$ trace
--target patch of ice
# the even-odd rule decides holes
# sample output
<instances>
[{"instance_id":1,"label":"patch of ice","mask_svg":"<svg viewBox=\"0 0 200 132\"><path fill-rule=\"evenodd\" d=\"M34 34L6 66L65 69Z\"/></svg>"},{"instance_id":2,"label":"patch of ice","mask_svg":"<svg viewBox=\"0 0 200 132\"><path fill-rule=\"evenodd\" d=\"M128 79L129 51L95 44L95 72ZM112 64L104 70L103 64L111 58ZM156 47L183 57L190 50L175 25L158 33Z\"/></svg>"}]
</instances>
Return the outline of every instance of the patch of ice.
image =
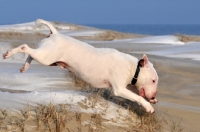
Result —
<instances>
[{"instance_id":1,"label":"patch of ice","mask_svg":"<svg viewBox=\"0 0 200 132\"><path fill-rule=\"evenodd\" d=\"M70 36L93 36L101 33L104 31L92 30L80 30L76 31L59 31L60 33Z\"/></svg>"},{"instance_id":2,"label":"patch of ice","mask_svg":"<svg viewBox=\"0 0 200 132\"><path fill-rule=\"evenodd\" d=\"M5 109L9 108L16 109L22 109L27 106L30 105L30 106L34 106L38 104L42 104L47 105L51 103L56 104L68 104L77 105L77 102L79 102L85 99L86 97L84 94L76 91L68 90L64 90L66 91L55 91L37 92L33 91L28 93L17 93L1 92L0 90L0 107ZM36 93L38 94L35 94Z\"/></svg>"},{"instance_id":3,"label":"patch of ice","mask_svg":"<svg viewBox=\"0 0 200 132\"><path fill-rule=\"evenodd\" d=\"M146 50L145 53L148 54L160 56L164 56L168 57L177 58L188 59L200 61L200 42L192 42L194 43L190 43L182 46L171 46L163 48L161 48L157 49L156 46L157 45L153 45L155 48L155 49L150 51ZM134 51L136 52L132 52L135 53L143 53L145 52Z\"/></svg>"},{"instance_id":4,"label":"patch of ice","mask_svg":"<svg viewBox=\"0 0 200 132\"><path fill-rule=\"evenodd\" d=\"M15 110L23 109L29 106L35 106L39 104L45 105L49 105L51 103L54 105L61 104L65 104L70 105L70 110L92 114L92 113L96 114L100 114L103 118L108 120L109 123L114 124L120 126L126 126L126 120L129 115L130 114L128 110L111 102L102 99L97 101L98 102L92 108L90 104L91 103L88 99L88 94L86 93L76 91L72 90L68 90L62 91L64 90L59 90L57 91L43 91L37 92L39 91L34 91L26 93L17 93L1 92L0 90L0 100L1 100L0 104L0 108L7 109L17 109ZM85 99L88 102L85 104L88 108L87 109L80 107L79 102L83 103ZM131 120L135 120L134 116Z\"/></svg>"},{"instance_id":5,"label":"patch of ice","mask_svg":"<svg viewBox=\"0 0 200 132\"><path fill-rule=\"evenodd\" d=\"M198 54L180 54L170 55L166 55L167 57L180 58L188 59L200 61L200 53Z\"/></svg>"},{"instance_id":6,"label":"patch of ice","mask_svg":"<svg viewBox=\"0 0 200 132\"><path fill-rule=\"evenodd\" d=\"M0 31L16 31L14 32L18 31L16 32L27 31L37 31L48 30L48 31L50 30L46 27L48 26L42 25L44 26L38 26L34 23L36 22L29 22L27 23L18 24L4 25L0 25ZM69 30L74 29L70 27L65 25L59 26L61 25L56 25L56 27L57 27L61 30Z\"/></svg>"},{"instance_id":7,"label":"patch of ice","mask_svg":"<svg viewBox=\"0 0 200 132\"><path fill-rule=\"evenodd\" d=\"M156 44L154 43L159 44L171 44L184 45L184 43L180 41L179 41L178 37L171 35L167 35L163 36L153 36L142 38L138 38L130 40L129 39L130 43L152 43Z\"/></svg>"},{"instance_id":8,"label":"patch of ice","mask_svg":"<svg viewBox=\"0 0 200 132\"><path fill-rule=\"evenodd\" d=\"M108 41L86 41L86 42L94 44L99 43L106 43L104 42L109 43L127 43L138 44L136 43L141 44L158 44L163 45L161 44L168 45L184 45L186 44L182 42L180 41L179 41L178 37L173 35L165 35L163 36L152 36L140 38L133 38L127 39L123 39Z\"/></svg>"},{"instance_id":9,"label":"patch of ice","mask_svg":"<svg viewBox=\"0 0 200 132\"><path fill-rule=\"evenodd\" d=\"M35 25L35 23L34 22L30 22L28 23L17 24L7 25L0 25L0 31L14 31L29 30L33 30Z\"/></svg>"}]
</instances>

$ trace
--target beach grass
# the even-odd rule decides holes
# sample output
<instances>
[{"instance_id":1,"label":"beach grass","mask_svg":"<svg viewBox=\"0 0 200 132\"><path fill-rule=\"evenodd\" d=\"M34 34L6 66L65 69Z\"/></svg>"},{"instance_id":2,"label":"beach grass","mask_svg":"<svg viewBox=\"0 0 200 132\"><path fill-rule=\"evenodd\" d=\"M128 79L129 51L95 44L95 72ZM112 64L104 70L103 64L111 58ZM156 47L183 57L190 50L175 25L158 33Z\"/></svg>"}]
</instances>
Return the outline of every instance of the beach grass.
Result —
<instances>
[{"instance_id":1,"label":"beach grass","mask_svg":"<svg viewBox=\"0 0 200 132\"><path fill-rule=\"evenodd\" d=\"M175 36L177 36L181 42L186 42L184 43L193 42L199 42L200 40L200 36L191 35L179 34L175 34Z\"/></svg>"},{"instance_id":2,"label":"beach grass","mask_svg":"<svg viewBox=\"0 0 200 132\"><path fill-rule=\"evenodd\" d=\"M146 113L144 109L140 106L133 105L130 101L116 97L113 99L111 94L109 90L99 90L94 88L94 89L89 91L90 93L87 102L90 102L91 105L85 105L85 100L77 104L80 104L75 108L69 104L60 104L54 105L51 101L49 104L45 105L38 104L37 106L27 106L22 110L13 111L0 109L0 131L6 131L27 132L25 131L41 132L45 131L46 132L108 132L112 131L119 132L133 132L138 131L143 132L147 132L163 131L167 129L173 132L181 132L183 129L180 124L180 122L175 122L169 119L166 119L155 113L153 114ZM105 100L106 97L108 101L112 101L118 102L118 109L114 109L118 116L109 120L103 117L108 108L107 102ZM120 120L121 116L125 116L121 112L122 107L128 109L128 114L124 118L123 123L127 124L125 125L120 124ZM84 108L84 107L95 109L92 113L83 112L79 109ZM100 103L105 107L99 111L95 106Z\"/></svg>"}]
</instances>

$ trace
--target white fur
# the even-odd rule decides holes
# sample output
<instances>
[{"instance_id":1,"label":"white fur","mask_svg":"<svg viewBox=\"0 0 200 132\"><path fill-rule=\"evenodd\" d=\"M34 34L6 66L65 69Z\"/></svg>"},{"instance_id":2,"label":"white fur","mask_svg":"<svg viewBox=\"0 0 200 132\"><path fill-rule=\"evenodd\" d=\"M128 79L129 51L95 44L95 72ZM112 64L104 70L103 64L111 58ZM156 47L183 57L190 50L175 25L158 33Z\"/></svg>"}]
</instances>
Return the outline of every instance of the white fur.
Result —
<instances>
[{"instance_id":1,"label":"white fur","mask_svg":"<svg viewBox=\"0 0 200 132\"><path fill-rule=\"evenodd\" d=\"M19 52L23 52L29 55L24 66L20 69L22 73L27 70L32 59L36 60L42 64L46 65L50 65L57 62L64 62L67 64L66 67L68 70L88 83L95 87L101 88L105 88L112 87L116 96L120 96L124 98L128 99L132 101L136 101L140 104L145 108L147 112L153 113L155 111L149 102L148 102L142 97L130 91L126 88L128 84L130 84L136 70L138 59L132 56L118 51L114 49L104 48L95 48L92 46L68 36L63 35L57 32L55 28L48 22L40 19L36 21L37 25L39 24L43 24L47 25L50 29L52 33L50 37L42 40L38 45L38 49L31 49L28 45L24 44L4 54L4 58L7 58L14 54ZM157 86L153 86L149 82L146 87L147 80L146 82L147 77L150 81L152 78L158 79L156 72L152 65L146 64L141 70L136 85L139 90L143 88L150 101L151 91L155 94Z\"/></svg>"}]
</instances>

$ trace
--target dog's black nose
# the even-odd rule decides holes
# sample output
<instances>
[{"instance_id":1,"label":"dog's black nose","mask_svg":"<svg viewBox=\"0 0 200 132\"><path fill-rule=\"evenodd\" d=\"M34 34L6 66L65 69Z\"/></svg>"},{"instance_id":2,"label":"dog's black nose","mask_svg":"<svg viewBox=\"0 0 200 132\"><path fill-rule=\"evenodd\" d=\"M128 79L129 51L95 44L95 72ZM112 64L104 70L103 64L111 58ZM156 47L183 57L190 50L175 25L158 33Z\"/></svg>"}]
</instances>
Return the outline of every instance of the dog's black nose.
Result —
<instances>
[{"instance_id":1,"label":"dog's black nose","mask_svg":"<svg viewBox=\"0 0 200 132\"><path fill-rule=\"evenodd\" d=\"M150 98L153 100L156 98L154 97Z\"/></svg>"}]
</instances>

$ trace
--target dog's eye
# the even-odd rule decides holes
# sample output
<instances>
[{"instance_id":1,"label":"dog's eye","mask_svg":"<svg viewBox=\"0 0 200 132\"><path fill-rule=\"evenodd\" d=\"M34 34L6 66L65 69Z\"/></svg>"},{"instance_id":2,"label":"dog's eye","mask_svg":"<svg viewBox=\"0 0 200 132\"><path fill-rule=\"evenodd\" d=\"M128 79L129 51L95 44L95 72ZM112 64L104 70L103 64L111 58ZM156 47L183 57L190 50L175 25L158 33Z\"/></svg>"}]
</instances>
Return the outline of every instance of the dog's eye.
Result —
<instances>
[{"instance_id":1,"label":"dog's eye","mask_svg":"<svg viewBox=\"0 0 200 132\"><path fill-rule=\"evenodd\" d=\"M153 80L151 81L154 83L157 81Z\"/></svg>"}]
</instances>

